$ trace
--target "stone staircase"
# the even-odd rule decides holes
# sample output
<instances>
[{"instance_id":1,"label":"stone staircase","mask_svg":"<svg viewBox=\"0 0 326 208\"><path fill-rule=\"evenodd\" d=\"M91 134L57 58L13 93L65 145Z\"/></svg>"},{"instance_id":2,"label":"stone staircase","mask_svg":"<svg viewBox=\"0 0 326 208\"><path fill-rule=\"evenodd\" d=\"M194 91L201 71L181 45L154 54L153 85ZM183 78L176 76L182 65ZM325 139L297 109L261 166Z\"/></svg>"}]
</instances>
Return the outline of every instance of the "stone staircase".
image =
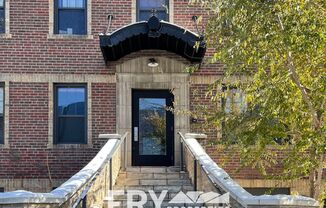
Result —
<instances>
[{"instance_id":1,"label":"stone staircase","mask_svg":"<svg viewBox=\"0 0 326 208\"><path fill-rule=\"evenodd\" d=\"M160 207L171 207L175 206L180 207L188 205L180 203L176 204L168 203L171 199L177 195L180 191L187 193L187 191L193 191L194 188L186 172L180 172L180 167L129 167L124 171L120 171L119 175L113 190L125 190L123 191L138 190L145 191L147 197L147 201L143 207L148 207L154 208L155 206L153 199L150 197L149 190L153 190L157 198L159 197L162 191L166 190L168 191L165 197L163 202ZM114 202L120 202L121 206L119 207L127 207L127 194L124 195L114 196ZM138 195L134 195L133 201L140 201L141 197ZM104 202L105 206L104 207L108 207L109 200L107 197Z\"/></svg>"}]
</instances>

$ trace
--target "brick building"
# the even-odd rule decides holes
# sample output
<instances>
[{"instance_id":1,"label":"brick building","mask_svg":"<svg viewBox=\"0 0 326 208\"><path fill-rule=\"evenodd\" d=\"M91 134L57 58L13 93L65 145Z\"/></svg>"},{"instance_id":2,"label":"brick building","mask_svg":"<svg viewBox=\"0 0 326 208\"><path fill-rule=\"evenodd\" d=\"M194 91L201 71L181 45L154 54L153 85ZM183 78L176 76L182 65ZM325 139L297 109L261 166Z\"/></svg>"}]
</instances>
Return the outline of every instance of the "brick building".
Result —
<instances>
[{"instance_id":1,"label":"brick building","mask_svg":"<svg viewBox=\"0 0 326 208\"><path fill-rule=\"evenodd\" d=\"M209 99L205 97L207 86L217 78L223 75L222 66L217 64L209 67L204 67L192 74L185 72L187 66L201 61L205 54L210 55L192 21L192 16L206 14L200 8L189 6L186 0L157 0L153 1L133 0L37 0L33 1L13 0L0 0L0 187L7 191L22 189L34 191L48 191L59 185L90 161L107 140L98 138L98 134L130 131L133 135L129 138L127 160L129 165L155 165L168 166L179 165L179 144L177 131L207 133L211 139L220 137L219 130L212 129L207 132L201 132L187 115L175 115L165 111L162 106L171 105L178 109L192 110L199 104L209 104ZM256 171L248 169L238 172L233 172L239 165L239 159L235 157L226 164L226 170L244 187L256 187L265 188L277 185L283 187L285 192L296 190L307 195L306 181L296 182L290 184L262 179ZM150 140L149 136L155 133L155 128L148 123L150 119L163 122L165 141ZM212 147L206 148L217 161L221 154ZM197 51L193 46L198 40L201 44ZM151 17L152 9L156 10L156 17Z\"/></svg>"}]
</instances>

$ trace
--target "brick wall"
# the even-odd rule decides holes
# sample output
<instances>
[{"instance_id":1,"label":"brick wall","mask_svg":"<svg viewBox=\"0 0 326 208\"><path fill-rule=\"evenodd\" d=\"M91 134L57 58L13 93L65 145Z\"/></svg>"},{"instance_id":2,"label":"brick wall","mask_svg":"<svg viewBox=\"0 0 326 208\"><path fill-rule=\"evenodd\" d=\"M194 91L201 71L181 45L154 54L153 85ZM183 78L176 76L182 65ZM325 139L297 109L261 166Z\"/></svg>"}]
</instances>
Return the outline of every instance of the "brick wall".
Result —
<instances>
[{"instance_id":1,"label":"brick wall","mask_svg":"<svg viewBox=\"0 0 326 208\"><path fill-rule=\"evenodd\" d=\"M92 146L87 146L80 148L48 148L49 128L49 83L31 83L27 79L22 82L10 82L9 101L9 148L0 148L0 178L49 178L48 165L53 179L58 178L66 178L78 171L93 157L105 142L96 137L101 133L116 133L115 118L115 101L116 93L115 84L99 83L91 83L92 91L92 134ZM0 37L0 81L2 73L20 74L21 73L46 74L50 76L57 74L108 74L113 72L104 63L99 45L98 33L103 32L107 26L107 14L112 13L116 16L113 29L121 27L131 22L131 1L92 1L92 31L93 39L81 38L68 38L62 39L48 38L49 30L49 0L25 1L19 0L10 2L10 28L11 38Z\"/></svg>"},{"instance_id":2,"label":"brick wall","mask_svg":"<svg viewBox=\"0 0 326 208\"><path fill-rule=\"evenodd\" d=\"M0 38L0 43L1 47L0 54L0 64L1 72L44 73L90 73L94 74L103 73L108 73L108 71L103 63L103 59L99 47L98 33L102 32L106 28L107 20L106 15L110 7L107 2L113 1L99 1L93 4L92 11L93 31L94 39L75 38L73 39L48 39L49 29L49 0L44 0L28 1L18 0L16 1L10 1L10 21L11 25L10 32L13 38ZM122 26L126 22L119 24Z\"/></svg>"},{"instance_id":3,"label":"brick wall","mask_svg":"<svg viewBox=\"0 0 326 208\"><path fill-rule=\"evenodd\" d=\"M110 63L106 66L103 59L99 44L98 34L106 30L107 26L107 14L113 14L114 18L110 32L132 22L132 0L102 0L92 1L91 34L94 38L49 38L49 0L36 0L32 1L20 0L10 0L10 30L11 38L0 37L0 82L2 73L18 74L44 74L50 77L60 74L73 75L99 75L108 76L114 74L115 65L122 61L138 56L152 55L159 56L164 55L185 61L174 54L163 52L143 51L131 54L115 63ZM22 80L22 82L14 82L10 81L9 126L9 148L0 148L0 178L48 178L49 173L47 169L48 164L52 178L67 178L84 166L96 153L105 142L96 137L101 133L116 133L116 83L91 83L92 121L91 129L92 147L88 146L80 148L48 148L49 136L49 84L54 84L46 82L33 83L29 80ZM196 32L191 16L206 14L201 8L189 6L187 0L174 0L173 17L174 23ZM193 84L190 89L191 111L200 105L207 105L213 109L217 107L212 105L205 96L207 84ZM192 75L222 75L223 64L215 64L202 67ZM203 128L198 125L201 121L197 125L193 123L191 127L193 131L207 133L210 139L218 138L218 130L214 128ZM256 173L250 170L242 172L234 176L257 178ZM226 168L231 171L240 164L235 158ZM218 162L220 156L212 149L208 149ZM213 50L209 48L207 55L212 54ZM205 19L201 25L205 25ZM61 82L67 82L63 78Z\"/></svg>"},{"instance_id":4,"label":"brick wall","mask_svg":"<svg viewBox=\"0 0 326 208\"><path fill-rule=\"evenodd\" d=\"M213 145L211 146L207 146L206 149L207 152L213 160L227 172L232 178L239 179L262 179L262 177L259 172L259 171L253 168L247 167L241 167L240 157L239 152L235 152L231 150L225 150L221 151L218 147L218 146Z\"/></svg>"},{"instance_id":5,"label":"brick wall","mask_svg":"<svg viewBox=\"0 0 326 208\"><path fill-rule=\"evenodd\" d=\"M263 178L257 169L249 167L241 167L240 157L240 153L231 149L222 148L215 143L221 139L221 128L215 125L210 123L207 125L203 119L204 118L203 114L208 115L212 114L221 107L221 101L213 102L210 100L210 96L205 96L209 89L209 84L192 84L190 88L190 110L198 113L199 117L197 122L191 122L191 131L201 133L207 134L208 138L206 141L199 141L205 148L207 152L217 164L224 168L228 174L232 177L238 179L261 179ZM280 170L281 164L280 164L266 170L268 174L277 174ZM286 153L285 151L275 150L278 155L278 161L282 161Z\"/></svg>"},{"instance_id":6,"label":"brick wall","mask_svg":"<svg viewBox=\"0 0 326 208\"><path fill-rule=\"evenodd\" d=\"M85 38L48 38L49 32L49 0L42 0L30 1L16 0L10 2L10 31L12 38L0 38L0 66L1 72L28 73L76 73L99 74L107 74L111 71L105 66L100 49L98 34L106 30L108 22L106 16L113 13L114 17L110 32L132 22L132 0L118 0L110 1L100 0L91 2L92 12L91 25L93 38L89 39ZM199 7L188 6L188 1L178 0L174 2L174 22L195 32L194 24L191 20L192 15L200 15L205 13ZM201 73L211 74L218 73L217 67L208 66L201 69Z\"/></svg>"},{"instance_id":7,"label":"brick wall","mask_svg":"<svg viewBox=\"0 0 326 208\"><path fill-rule=\"evenodd\" d=\"M9 89L10 89L9 128L10 136L9 134L10 142L9 140L10 149L0 156L6 161L0 164L4 165L4 167L0 169L2 177L14 177L19 178L27 176L34 177L44 174L41 167L44 163L42 159L47 146L47 140L44 141L44 137L46 140L48 126L47 122L48 108L48 91L47 93L48 88L47 84L41 83L35 83L31 84L27 83L10 83Z\"/></svg>"},{"instance_id":8,"label":"brick wall","mask_svg":"<svg viewBox=\"0 0 326 208\"><path fill-rule=\"evenodd\" d=\"M92 112L93 116L92 131L93 137L96 137L96 135L102 134L110 132L111 133L115 133L116 125L116 85L111 83L112 84L100 83L93 83L92 86ZM98 149L104 145L107 140L96 138L93 142L94 148Z\"/></svg>"},{"instance_id":9,"label":"brick wall","mask_svg":"<svg viewBox=\"0 0 326 208\"><path fill-rule=\"evenodd\" d=\"M85 145L80 148L70 147L72 148L58 147L48 148L48 131L49 125L48 121L49 109L49 103L48 83L15 83L11 82L9 87L10 91L9 132L9 148L0 148L0 178L16 178L20 179L29 178L49 178L49 173L48 169L49 167L51 177L54 179L68 178L74 173L79 171L83 166L89 162L102 146L106 142L97 138L99 133L115 133L115 92L116 94L115 84L104 84L96 83L92 84L92 122L93 126L92 137L93 147Z\"/></svg>"},{"instance_id":10,"label":"brick wall","mask_svg":"<svg viewBox=\"0 0 326 208\"><path fill-rule=\"evenodd\" d=\"M199 17L200 16L202 17L202 21L198 23L198 28L200 33L204 30L207 22L210 17L204 9L197 5L189 5L188 1L182 0L178 0L180 1L175 1L174 6L174 23L178 25L182 26L192 31L197 33L197 31L195 25L191 20L194 15ZM204 62L200 67L194 74L195 75L219 75L223 74L223 65L219 63L215 64L207 64ZM206 57L210 57L214 52L214 49L210 48L209 47L206 51Z\"/></svg>"},{"instance_id":11,"label":"brick wall","mask_svg":"<svg viewBox=\"0 0 326 208\"><path fill-rule=\"evenodd\" d=\"M209 141L214 142L219 136L219 130L216 126L212 125L205 125L206 123L204 119L207 114L210 114L215 112L217 108L221 107L220 106L210 100L210 96L205 96L208 91L209 84L192 84L190 88L190 110L196 114L192 117L197 117L197 121L192 120L191 123L191 130L194 132L207 134L208 138L208 141L206 141L204 145L211 143Z\"/></svg>"}]
</instances>

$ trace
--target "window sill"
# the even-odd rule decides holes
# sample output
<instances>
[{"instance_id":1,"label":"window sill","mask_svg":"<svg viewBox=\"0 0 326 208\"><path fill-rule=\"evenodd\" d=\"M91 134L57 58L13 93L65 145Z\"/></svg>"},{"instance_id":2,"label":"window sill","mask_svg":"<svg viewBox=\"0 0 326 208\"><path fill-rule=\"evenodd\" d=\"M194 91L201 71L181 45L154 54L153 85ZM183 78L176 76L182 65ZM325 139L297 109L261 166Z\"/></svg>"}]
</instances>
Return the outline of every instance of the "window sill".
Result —
<instances>
[{"instance_id":1,"label":"window sill","mask_svg":"<svg viewBox=\"0 0 326 208\"><path fill-rule=\"evenodd\" d=\"M12 38L12 35L8 33L1 33L0 35L0 39L8 39Z\"/></svg>"},{"instance_id":2,"label":"window sill","mask_svg":"<svg viewBox=\"0 0 326 208\"><path fill-rule=\"evenodd\" d=\"M92 35L74 35L58 34L48 34L47 38L50 39L67 39L71 40L72 39L81 39L90 40L94 39L94 36Z\"/></svg>"},{"instance_id":3,"label":"window sill","mask_svg":"<svg viewBox=\"0 0 326 208\"><path fill-rule=\"evenodd\" d=\"M48 144L48 149L87 149L92 148L92 144Z\"/></svg>"}]
</instances>

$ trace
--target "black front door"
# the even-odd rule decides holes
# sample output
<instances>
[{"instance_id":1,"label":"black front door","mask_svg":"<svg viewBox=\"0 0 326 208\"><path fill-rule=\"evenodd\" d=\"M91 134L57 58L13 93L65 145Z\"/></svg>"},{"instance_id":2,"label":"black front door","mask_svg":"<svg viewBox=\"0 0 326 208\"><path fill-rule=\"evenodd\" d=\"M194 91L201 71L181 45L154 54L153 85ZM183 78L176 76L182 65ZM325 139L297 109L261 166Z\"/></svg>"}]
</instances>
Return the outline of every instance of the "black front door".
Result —
<instances>
[{"instance_id":1,"label":"black front door","mask_svg":"<svg viewBox=\"0 0 326 208\"><path fill-rule=\"evenodd\" d=\"M169 110L169 107L173 107L173 96L169 90L133 90L132 101L132 166L172 166L174 162L173 154L174 156L174 122L173 113Z\"/></svg>"}]
</instances>

